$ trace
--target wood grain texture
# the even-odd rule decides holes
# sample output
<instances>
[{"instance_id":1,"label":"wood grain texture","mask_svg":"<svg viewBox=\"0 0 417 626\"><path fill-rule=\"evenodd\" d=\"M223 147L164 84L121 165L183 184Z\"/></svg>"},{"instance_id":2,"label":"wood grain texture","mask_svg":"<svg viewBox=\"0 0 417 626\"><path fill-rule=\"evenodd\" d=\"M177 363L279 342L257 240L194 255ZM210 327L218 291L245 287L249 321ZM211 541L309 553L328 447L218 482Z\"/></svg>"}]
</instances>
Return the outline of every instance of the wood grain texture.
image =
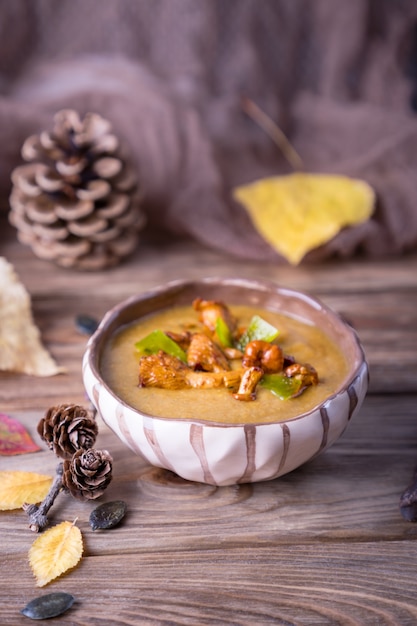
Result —
<instances>
[{"instance_id":1,"label":"wood grain texture","mask_svg":"<svg viewBox=\"0 0 417 626\"><path fill-rule=\"evenodd\" d=\"M81 360L87 338L78 332L73 319L82 311L99 317L121 299L168 280L216 275L271 279L286 286L310 291L350 320L361 336L370 365L371 387L363 406L343 435L327 452L295 471L271 482L218 488L182 480L170 472L149 466L122 444L101 421L97 447L109 449L114 458L114 479L102 500L125 499L129 510L121 526L109 531L92 531L87 520L96 503L81 503L61 493L52 510L51 523L76 519L84 538L84 555L79 567L42 589L37 589L26 558L34 538L22 511L0 512L0 625L18 625L28 622L19 612L31 598L53 591L71 592L77 600L68 613L47 623L65 626L105 625L280 625L285 626L384 625L413 626L417 623L416 594L417 525L405 522L399 512L399 496L411 479L417 460L417 257L390 260L335 262L300 268L249 263L218 255L193 243L146 244L124 265L107 272L84 274L63 270L33 258L30 251L16 243L7 224L0 223L0 253L11 261L32 295L34 314L46 345L68 373L47 380L6 373L0 373L0 410L20 419L38 443L36 424L50 405L65 401L86 403L81 376ZM53 474L58 461L43 444L40 453L0 458L0 469L19 469Z\"/></svg>"}]
</instances>

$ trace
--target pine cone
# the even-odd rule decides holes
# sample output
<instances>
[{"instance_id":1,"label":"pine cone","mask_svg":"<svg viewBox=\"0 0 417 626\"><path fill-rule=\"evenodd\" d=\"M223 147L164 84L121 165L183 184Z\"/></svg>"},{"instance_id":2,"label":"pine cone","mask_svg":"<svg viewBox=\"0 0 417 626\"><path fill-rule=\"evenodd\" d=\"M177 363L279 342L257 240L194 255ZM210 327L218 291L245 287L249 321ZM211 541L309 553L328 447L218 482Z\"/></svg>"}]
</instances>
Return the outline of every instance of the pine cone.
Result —
<instances>
[{"instance_id":1,"label":"pine cone","mask_svg":"<svg viewBox=\"0 0 417 626\"><path fill-rule=\"evenodd\" d=\"M60 266L80 269L97 270L117 264L119 260L132 252L137 245L138 233L144 225L144 215L140 209L135 174L126 167L120 154L119 141L112 132L110 123L98 114L88 113L82 121L76 111L64 109L55 115L53 130L28 137L22 148L22 158L30 163L17 167L12 173L13 188L10 198L10 222L18 229L18 237L21 242L30 246L35 254L42 259L52 260Z\"/></svg>"},{"instance_id":2,"label":"pine cone","mask_svg":"<svg viewBox=\"0 0 417 626\"><path fill-rule=\"evenodd\" d=\"M60 405L49 408L45 415L38 424L37 430L41 438L47 443L49 447L57 456L65 459L71 458L73 454L81 449L91 448L94 444L98 433L98 427L93 412L88 410L81 406L71 404L69 405Z\"/></svg>"},{"instance_id":3,"label":"pine cone","mask_svg":"<svg viewBox=\"0 0 417 626\"><path fill-rule=\"evenodd\" d=\"M109 484L112 478L112 458L108 451L102 450L89 449L87 450L80 450L75 453L71 460L65 460L63 470L62 480L64 488L68 490L74 498L81 500L86 500L95 499L101 496Z\"/></svg>"}]
</instances>

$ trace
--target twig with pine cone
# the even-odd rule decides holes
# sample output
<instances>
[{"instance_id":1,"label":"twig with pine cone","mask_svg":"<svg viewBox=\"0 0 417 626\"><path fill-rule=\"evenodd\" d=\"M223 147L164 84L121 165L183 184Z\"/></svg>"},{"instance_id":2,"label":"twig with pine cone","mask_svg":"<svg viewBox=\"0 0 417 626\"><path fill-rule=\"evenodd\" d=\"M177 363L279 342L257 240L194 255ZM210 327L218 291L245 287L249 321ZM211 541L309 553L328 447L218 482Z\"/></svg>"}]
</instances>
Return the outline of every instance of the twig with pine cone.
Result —
<instances>
[{"instance_id":1,"label":"twig with pine cone","mask_svg":"<svg viewBox=\"0 0 417 626\"><path fill-rule=\"evenodd\" d=\"M48 446L56 455L64 460L58 465L55 477L48 494L40 505L25 505L24 510L28 513L30 529L36 532L43 530L48 524L47 514L59 493L64 490L78 500L92 500L101 496L112 480L112 458L107 450L98 450L93 448L98 432L96 420L93 412L75 404L52 406L40 421L37 428L39 435Z\"/></svg>"}]
</instances>

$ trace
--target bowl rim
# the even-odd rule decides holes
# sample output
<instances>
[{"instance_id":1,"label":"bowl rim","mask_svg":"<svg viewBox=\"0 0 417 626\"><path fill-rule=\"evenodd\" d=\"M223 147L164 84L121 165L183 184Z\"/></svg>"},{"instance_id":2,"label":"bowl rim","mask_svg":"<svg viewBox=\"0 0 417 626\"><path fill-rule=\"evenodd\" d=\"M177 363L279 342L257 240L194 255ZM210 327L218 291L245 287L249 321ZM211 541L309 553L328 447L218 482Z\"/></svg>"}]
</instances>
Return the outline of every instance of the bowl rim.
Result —
<instances>
[{"instance_id":1,"label":"bowl rim","mask_svg":"<svg viewBox=\"0 0 417 626\"><path fill-rule=\"evenodd\" d=\"M283 424L303 419L325 407L337 397L346 392L362 373L369 381L369 369L364 350L357 332L352 325L337 312L323 302L317 297L306 292L283 286L271 280L211 276L197 279L178 279L163 283L139 293L131 295L109 309L104 315L97 328L87 343L84 356L93 375L111 396L117 402L145 419L175 422L194 423L212 427L241 428L249 425L260 426ZM220 284L225 287L230 286L267 292L271 290L282 295L287 298L295 298L303 301L317 310L323 312L337 324L349 338L356 353L355 362L348 370L342 382L337 389L310 409L292 417L275 421L255 422L236 422L232 423L194 418L183 418L153 415L140 410L125 401L116 394L103 378L98 367L100 349L104 331L120 316L121 311L139 302L157 298L167 292L179 292L187 288L199 285L215 286ZM116 331L116 327L111 334Z\"/></svg>"}]
</instances>

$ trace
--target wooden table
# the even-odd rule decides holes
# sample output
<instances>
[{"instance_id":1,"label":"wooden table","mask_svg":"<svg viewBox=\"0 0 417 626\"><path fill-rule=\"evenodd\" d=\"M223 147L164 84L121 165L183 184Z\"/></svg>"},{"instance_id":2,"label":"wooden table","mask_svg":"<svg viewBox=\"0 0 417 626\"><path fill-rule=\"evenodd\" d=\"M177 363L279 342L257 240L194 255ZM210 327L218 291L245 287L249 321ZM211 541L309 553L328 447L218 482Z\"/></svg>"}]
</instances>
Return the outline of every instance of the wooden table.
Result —
<instances>
[{"instance_id":1,"label":"wooden table","mask_svg":"<svg viewBox=\"0 0 417 626\"><path fill-rule=\"evenodd\" d=\"M65 402L86 403L81 375L81 361L87 338L75 329L75 316L83 312L100 318L112 305L134 293L177 278L197 278L211 275L266 279L314 294L347 318L355 326L363 342L370 366L370 390L362 409L336 444L320 457L288 475L271 482L220 488L189 482L147 464L123 446L101 421L97 446L108 449L114 457L114 479L104 499L125 499L129 509L123 524L109 532L92 531L87 520L96 503L80 503L61 493L52 510L52 523L75 519L84 536L84 555L78 567L42 589L37 588L26 557L36 536L29 531L23 511L0 513L0 625L30 623L18 612L30 599L56 590L72 593L77 600L70 611L48 623L66 625L114 624L145 625L329 625L415 625L417 621L417 525L404 520L399 511L399 497L411 479L417 458L417 256L379 260L335 261L297 268L236 260L185 241L143 243L129 262L107 272L81 273L61 269L33 257L31 251L17 243L14 232L3 219L0 223L0 253L12 263L32 296L34 316L46 346L68 373L47 379L0 373L0 411L19 418L39 444L35 427L49 406ZM40 452L12 457L0 457L0 468L54 473L57 460L45 447Z\"/></svg>"}]
</instances>

